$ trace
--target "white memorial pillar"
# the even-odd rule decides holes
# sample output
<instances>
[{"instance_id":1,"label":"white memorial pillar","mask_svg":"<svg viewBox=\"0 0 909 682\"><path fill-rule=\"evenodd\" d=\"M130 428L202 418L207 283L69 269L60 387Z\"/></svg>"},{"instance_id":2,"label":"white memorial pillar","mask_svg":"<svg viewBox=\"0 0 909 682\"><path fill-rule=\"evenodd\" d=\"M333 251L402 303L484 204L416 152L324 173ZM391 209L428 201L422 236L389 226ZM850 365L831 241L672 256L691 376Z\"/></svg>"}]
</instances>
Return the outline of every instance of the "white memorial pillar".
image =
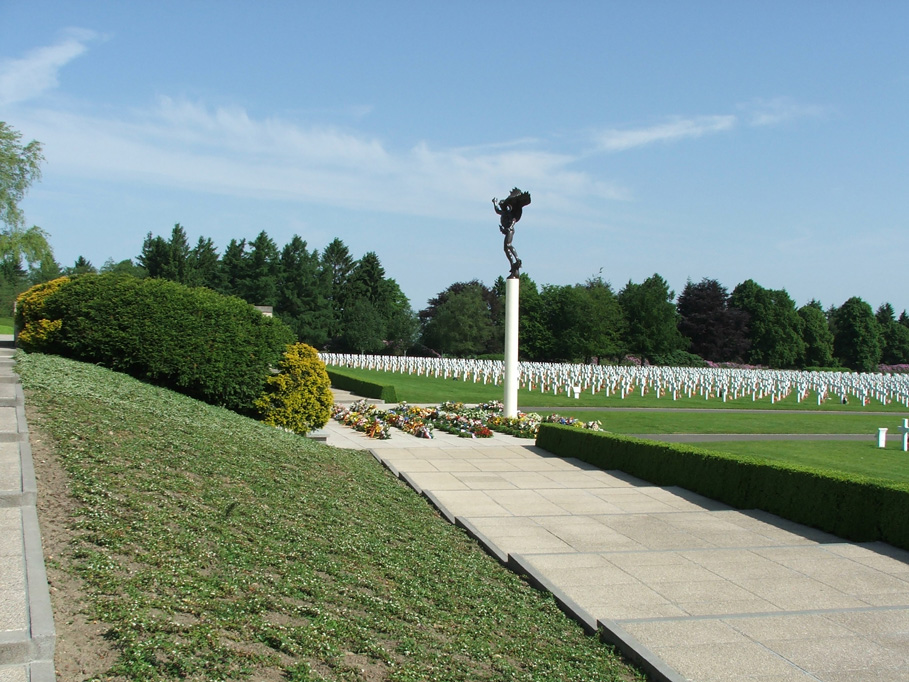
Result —
<instances>
[{"instance_id":1,"label":"white memorial pillar","mask_svg":"<svg viewBox=\"0 0 909 682\"><path fill-rule=\"evenodd\" d=\"M886 441L888 428L882 427L878 429L878 448L886 448Z\"/></svg>"},{"instance_id":2,"label":"white memorial pillar","mask_svg":"<svg viewBox=\"0 0 909 682\"><path fill-rule=\"evenodd\" d=\"M509 277L506 282L505 323L504 396L503 413L505 417L516 417L518 412L518 353L519 289L520 279L516 277Z\"/></svg>"}]
</instances>

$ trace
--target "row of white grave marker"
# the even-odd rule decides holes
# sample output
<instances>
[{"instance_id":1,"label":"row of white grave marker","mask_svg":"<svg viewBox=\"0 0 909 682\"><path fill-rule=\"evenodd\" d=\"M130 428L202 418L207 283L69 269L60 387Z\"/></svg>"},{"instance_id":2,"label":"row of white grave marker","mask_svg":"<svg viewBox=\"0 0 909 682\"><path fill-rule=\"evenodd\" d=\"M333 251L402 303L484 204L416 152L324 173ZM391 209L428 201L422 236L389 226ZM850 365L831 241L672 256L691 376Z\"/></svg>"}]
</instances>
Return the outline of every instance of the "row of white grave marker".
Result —
<instances>
[{"instance_id":1,"label":"row of white grave marker","mask_svg":"<svg viewBox=\"0 0 909 682\"><path fill-rule=\"evenodd\" d=\"M770 397L774 403L793 394L800 403L814 393L819 404L827 400L859 400L864 405L874 399L883 404L897 403L909 407L909 374L810 372L790 370L650 367L522 362L519 366L519 386L528 390L578 397L582 393L628 396L635 392L643 395L653 393L659 398L676 400L680 397L727 400L749 399L755 401ZM504 365L503 361L320 353L320 358L329 366L376 370L499 385L503 382Z\"/></svg>"}]
</instances>

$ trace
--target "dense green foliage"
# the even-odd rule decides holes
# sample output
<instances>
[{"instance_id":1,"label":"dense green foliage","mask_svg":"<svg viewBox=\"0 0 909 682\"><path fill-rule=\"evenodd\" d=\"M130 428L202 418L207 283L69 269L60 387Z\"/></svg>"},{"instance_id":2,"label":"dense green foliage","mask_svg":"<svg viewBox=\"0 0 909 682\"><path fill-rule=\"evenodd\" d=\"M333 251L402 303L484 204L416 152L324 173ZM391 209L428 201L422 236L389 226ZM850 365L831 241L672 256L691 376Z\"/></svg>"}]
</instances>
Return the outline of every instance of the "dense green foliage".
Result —
<instances>
[{"instance_id":1,"label":"dense green foliage","mask_svg":"<svg viewBox=\"0 0 909 682\"><path fill-rule=\"evenodd\" d=\"M288 346L277 367L278 373L267 378L264 394L254 403L265 423L304 435L324 426L330 418L333 399L327 372L315 349L305 344L299 343Z\"/></svg>"},{"instance_id":2,"label":"dense green foliage","mask_svg":"<svg viewBox=\"0 0 909 682\"><path fill-rule=\"evenodd\" d=\"M224 294L238 297L254 305L272 307L275 315L289 326L300 341L315 347L350 352L379 352L402 353L408 351L415 341L417 322L409 302L393 279L387 278L377 255L371 251L355 262L343 241L335 239L320 253L309 249L307 243L296 235L281 249L263 230L251 241L232 239L220 259L211 239L200 237L195 247L190 248L184 228L177 223L168 239L148 233L137 261L149 277L165 279L193 286L204 286Z\"/></svg>"},{"instance_id":3,"label":"dense green foliage","mask_svg":"<svg viewBox=\"0 0 909 682\"><path fill-rule=\"evenodd\" d=\"M834 337L820 304L820 303L813 301L799 309L798 314L802 321L803 339L805 346L803 362L803 367L832 367L836 365L834 354Z\"/></svg>"},{"instance_id":4,"label":"dense green foliage","mask_svg":"<svg viewBox=\"0 0 909 682\"><path fill-rule=\"evenodd\" d=\"M738 361L746 356L751 344L747 329L748 316L744 311L731 305L727 290L717 280L705 279L698 284L688 281L677 302L679 317L679 332L691 341L688 351L702 358L720 362Z\"/></svg>"},{"instance_id":5,"label":"dense green foliage","mask_svg":"<svg viewBox=\"0 0 909 682\"><path fill-rule=\"evenodd\" d=\"M688 343L682 336L678 329L679 319L678 311L673 303L674 294L660 275L654 274L639 285L629 281L619 293L618 298L627 324L626 343L630 353L647 360L659 355L666 355L687 348Z\"/></svg>"},{"instance_id":6,"label":"dense green foliage","mask_svg":"<svg viewBox=\"0 0 909 682\"><path fill-rule=\"evenodd\" d=\"M642 440L608 433L585 431L557 425L542 424L538 434L537 445L557 455L576 457L604 469L617 469L660 486L678 486L739 508L756 508L856 541L883 541L898 547L909 549L909 525L904 521L909 515L909 486L849 476L832 471L802 467L750 457L723 454L691 446Z\"/></svg>"},{"instance_id":7,"label":"dense green foliage","mask_svg":"<svg viewBox=\"0 0 909 682\"><path fill-rule=\"evenodd\" d=\"M139 279L112 274L79 276L65 282L39 301L40 308L29 306L30 298L27 291L17 312L17 323L25 330L42 319L54 327L51 332L31 338L26 332L23 346L29 351L50 352L76 359L94 362L208 402L241 412L250 412L255 399L261 395L266 380L287 345L293 341L292 332L278 320L266 317L240 299L224 296L204 288L192 288L160 279Z\"/></svg>"},{"instance_id":8,"label":"dense green foliage","mask_svg":"<svg viewBox=\"0 0 909 682\"><path fill-rule=\"evenodd\" d=\"M71 517L54 519L72 533L72 544L48 561L84 584L84 617L99 626L115 650L100 678L148 682L178 680L444 680L448 681L561 680L632 681L644 678L560 611L551 595L534 589L489 556L461 530L443 521L434 509L364 452L331 448L92 365L39 354L21 354L16 365L26 391L30 426L39 431L64 469L78 509Z\"/></svg>"},{"instance_id":9,"label":"dense green foliage","mask_svg":"<svg viewBox=\"0 0 909 682\"><path fill-rule=\"evenodd\" d=\"M26 227L25 217L20 205L31 185L41 177L41 164L44 160L41 142L33 140L23 145L21 134L5 122L0 121L0 226L0 315L12 314L12 303L16 296L28 287L28 273L23 266L23 259L29 269L36 269L53 261L53 256L46 232L37 226ZM45 279L53 279L58 273Z\"/></svg>"},{"instance_id":10,"label":"dense green foliage","mask_svg":"<svg viewBox=\"0 0 909 682\"><path fill-rule=\"evenodd\" d=\"M748 318L750 349L747 355L748 362L755 365L761 365L776 368L796 368L805 356L805 343L802 338L803 322L799 316L794 303L785 290L774 290L766 289L752 280L746 280L735 288L730 297L730 305L744 312Z\"/></svg>"},{"instance_id":11,"label":"dense green foliage","mask_svg":"<svg viewBox=\"0 0 909 682\"><path fill-rule=\"evenodd\" d=\"M871 372L876 370L882 354L880 326L869 305L857 297L848 299L836 312L833 321L835 330L834 345L835 353L846 366L856 371Z\"/></svg>"}]
</instances>

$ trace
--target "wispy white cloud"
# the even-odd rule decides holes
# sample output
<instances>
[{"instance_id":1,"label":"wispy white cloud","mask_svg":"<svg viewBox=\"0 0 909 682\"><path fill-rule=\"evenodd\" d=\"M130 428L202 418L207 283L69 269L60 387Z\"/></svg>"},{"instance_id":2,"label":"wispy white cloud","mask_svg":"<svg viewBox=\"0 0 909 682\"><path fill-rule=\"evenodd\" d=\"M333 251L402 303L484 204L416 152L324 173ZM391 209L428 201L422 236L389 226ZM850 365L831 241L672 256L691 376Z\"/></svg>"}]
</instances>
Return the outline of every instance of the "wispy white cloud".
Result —
<instances>
[{"instance_id":1,"label":"wispy white cloud","mask_svg":"<svg viewBox=\"0 0 909 682\"><path fill-rule=\"evenodd\" d=\"M491 187L506 192L513 186L543 187L569 204L586 199L627 200L628 192L573 169L577 155L540 150L540 144L528 141L477 148L436 148L425 141L404 149L391 149L381 139L337 127L302 124L273 117L257 119L240 107L211 108L200 103L162 97L151 109L115 119L51 110L32 110L28 134L43 141L49 165L55 172L118 181L132 181L214 193L316 203L349 208L436 217L457 217L488 200Z\"/></svg>"},{"instance_id":2,"label":"wispy white cloud","mask_svg":"<svg viewBox=\"0 0 909 682\"><path fill-rule=\"evenodd\" d=\"M664 123L642 128L622 129L610 129L602 131L596 135L597 146L601 151L616 152L661 142L670 142L683 139L700 137L730 130L737 124L737 118L733 115L717 115L688 118L677 118Z\"/></svg>"},{"instance_id":3,"label":"wispy white cloud","mask_svg":"<svg viewBox=\"0 0 909 682\"><path fill-rule=\"evenodd\" d=\"M738 107L743 111L749 125L756 126L766 126L780 124L795 119L821 116L826 112L825 108L820 106L799 103L789 98L782 97L767 99L757 99Z\"/></svg>"},{"instance_id":4,"label":"wispy white cloud","mask_svg":"<svg viewBox=\"0 0 909 682\"><path fill-rule=\"evenodd\" d=\"M0 106L8 105L32 99L58 86L58 73L61 68L87 50L87 44L99 37L97 33L83 29L69 29L63 39L53 45L34 49L21 58L0 60Z\"/></svg>"}]
</instances>

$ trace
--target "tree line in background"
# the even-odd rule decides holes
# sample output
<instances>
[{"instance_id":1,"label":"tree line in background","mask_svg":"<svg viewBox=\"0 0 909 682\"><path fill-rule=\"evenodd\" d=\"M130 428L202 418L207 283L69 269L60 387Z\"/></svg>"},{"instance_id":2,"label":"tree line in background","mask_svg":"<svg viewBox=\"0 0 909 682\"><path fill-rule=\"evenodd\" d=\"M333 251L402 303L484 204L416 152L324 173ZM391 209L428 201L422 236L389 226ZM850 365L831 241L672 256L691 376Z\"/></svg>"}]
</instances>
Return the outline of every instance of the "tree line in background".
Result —
<instances>
[{"instance_id":1,"label":"tree line in background","mask_svg":"<svg viewBox=\"0 0 909 682\"><path fill-rule=\"evenodd\" d=\"M878 371L880 365L909 364L909 317L904 310L897 320L893 307L886 302L874 313L871 306L858 297L849 298L842 306L825 309L815 300L798 309L785 290L766 289L750 279L738 285L731 293L716 280L689 281L677 300L662 276L655 274L641 283L628 282L617 294L600 276L589 279L583 284L538 286L528 275L522 274L520 292L520 341L522 358L538 361L613 361L627 358L661 365L696 366L711 363L730 363L779 368L846 368L862 371ZM501 278L490 289L477 281L454 284L430 301L428 307L419 313L425 345L453 355L494 354L503 352L504 282Z\"/></svg>"},{"instance_id":2,"label":"tree line in background","mask_svg":"<svg viewBox=\"0 0 909 682\"><path fill-rule=\"evenodd\" d=\"M898 318L888 302L875 311L858 296L825 310L817 300L798 308L785 290L769 290L748 279L730 293L716 280L689 281L678 299L658 273L639 284L629 281L617 294L599 275L576 285L539 285L522 273L520 328L522 358L537 361L633 361L669 365L701 365L709 362L747 364L774 368L843 367L859 371L876 371L880 365L909 365L909 317L904 309ZM374 251L354 260L347 246L337 237L319 253L296 235L281 249L264 231L251 241L233 239L220 256L211 239L202 237L191 247L184 229L177 223L168 239L148 233L136 261L106 262L100 271L165 279L238 297L254 305L270 306L304 343L323 349L363 353L441 354L459 356L502 355L504 347L504 279L499 277L491 288L476 280L454 283L431 300L417 315L394 279L388 277ZM34 284L97 270L81 255L70 268L56 263L45 232L37 226L27 227L19 204L32 183L41 177L42 147L36 140L23 145L20 133L0 120L0 256L0 307L10 316L16 296Z\"/></svg>"},{"instance_id":3,"label":"tree line in background","mask_svg":"<svg viewBox=\"0 0 909 682\"><path fill-rule=\"evenodd\" d=\"M729 291L716 280L689 281L678 298L658 273L640 283L628 282L618 293L600 275L576 285L538 285L526 274L521 274L520 323L521 358L534 361L630 361L682 366L728 363L780 368L843 368L876 372L880 365L909 364L909 317L904 310L898 319L890 303L876 310L856 296L837 307L824 308L816 300L798 308L785 290L770 290L749 279ZM202 237L191 247L183 227L177 223L168 239L148 233L136 261L106 262L100 271L166 279L192 286L203 286L257 305L273 306L274 314L292 328L300 340L321 349L355 353L434 354L463 357L500 356L504 350L505 281L501 276L489 287L477 280L451 284L416 314L395 280L387 276L378 256L372 251L355 260L341 239L334 239L320 253L296 235L280 249L264 230L252 241L232 239L220 256L212 240ZM71 268L61 268L52 260L43 260L12 278L3 270L4 285L14 289L58 276L96 270L81 256Z\"/></svg>"}]
</instances>

